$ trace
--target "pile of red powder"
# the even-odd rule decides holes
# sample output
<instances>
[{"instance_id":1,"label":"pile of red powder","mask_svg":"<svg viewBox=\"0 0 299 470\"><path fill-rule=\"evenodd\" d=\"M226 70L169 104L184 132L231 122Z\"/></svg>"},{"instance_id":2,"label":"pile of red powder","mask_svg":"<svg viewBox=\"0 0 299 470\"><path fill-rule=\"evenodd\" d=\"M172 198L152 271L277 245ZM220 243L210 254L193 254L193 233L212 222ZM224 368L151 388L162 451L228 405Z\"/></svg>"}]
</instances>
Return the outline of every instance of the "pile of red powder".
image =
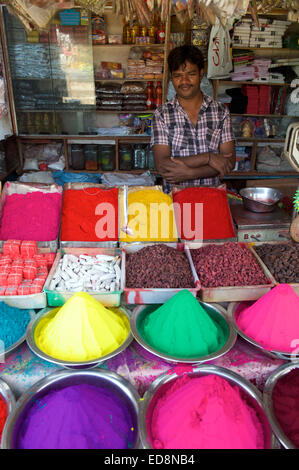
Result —
<instances>
[{"instance_id":1,"label":"pile of red powder","mask_svg":"<svg viewBox=\"0 0 299 470\"><path fill-rule=\"evenodd\" d=\"M75 190L69 189L64 192L62 213L61 234L61 240L66 241L92 241L96 242L103 241L118 241L118 188L104 189L93 187L80 190Z\"/></svg>"},{"instance_id":2,"label":"pile of red powder","mask_svg":"<svg viewBox=\"0 0 299 470\"><path fill-rule=\"evenodd\" d=\"M203 203L203 240L225 239L232 238L236 236L233 224L227 197L226 190L206 187L189 187L182 190L173 192L173 202L179 205L174 207L177 226L181 228L180 238L187 240L194 240L194 235L190 235L189 230L195 230L196 212L196 203ZM185 203L190 203L190 212L184 206ZM191 224L187 219L191 215Z\"/></svg>"},{"instance_id":3,"label":"pile of red powder","mask_svg":"<svg viewBox=\"0 0 299 470\"><path fill-rule=\"evenodd\" d=\"M4 426L7 418L8 412L7 406L5 401L1 394L0 395L0 442Z\"/></svg>"},{"instance_id":4,"label":"pile of red powder","mask_svg":"<svg viewBox=\"0 0 299 470\"><path fill-rule=\"evenodd\" d=\"M299 449L299 402L298 398L299 394L299 368L297 367L292 370L278 380L273 390L272 397L274 413L281 428L285 434L294 445Z\"/></svg>"},{"instance_id":5,"label":"pile of red powder","mask_svg":"<svg viewBox=\"0 0 299 470\"><path fill-rule=\"evenodd\" d=\"M57 239L59 231L62 197L60 193L45 193L38 191L33 193L21 194L12 194L7 196L5 201L1 220L0 239L5 240L11 239L43 241L52 241Z\"/></svg>"}]
</instances>

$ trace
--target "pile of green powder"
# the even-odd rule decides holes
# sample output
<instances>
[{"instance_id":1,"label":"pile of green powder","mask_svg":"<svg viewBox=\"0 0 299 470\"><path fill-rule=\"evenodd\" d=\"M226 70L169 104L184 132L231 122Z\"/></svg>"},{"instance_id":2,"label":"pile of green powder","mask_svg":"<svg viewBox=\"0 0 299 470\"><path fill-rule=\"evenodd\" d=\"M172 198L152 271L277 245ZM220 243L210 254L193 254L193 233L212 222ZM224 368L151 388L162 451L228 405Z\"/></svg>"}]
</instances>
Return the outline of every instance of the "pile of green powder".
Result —
<instances>
[{"instance_id":1,"label":"pile of green powder","mask_svg":"<svg viewBox=\"0 0 299 470\"><path fill-rule=\"evenodd\" d=\"M187 290L182 290L158 308L151 306L147 306L137 325L138 332L147 344L159 352L175 357L184 358L202 357L208 355L217 351L223 347L227 341L229 332L225 320L220 317L216 319L211 317L209 314L192 294Z\"/></svg>"}]
</instances>

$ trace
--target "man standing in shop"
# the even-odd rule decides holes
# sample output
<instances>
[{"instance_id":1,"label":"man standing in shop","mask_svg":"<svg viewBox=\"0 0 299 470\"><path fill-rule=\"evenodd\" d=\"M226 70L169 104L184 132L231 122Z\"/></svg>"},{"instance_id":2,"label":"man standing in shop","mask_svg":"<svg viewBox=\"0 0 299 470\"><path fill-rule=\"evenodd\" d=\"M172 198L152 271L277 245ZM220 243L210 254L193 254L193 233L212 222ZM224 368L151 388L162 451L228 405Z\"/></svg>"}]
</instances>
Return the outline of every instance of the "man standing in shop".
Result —
<instances>
[{"instance_id":1,"label":"man standing in shop","mask_svg":"<svg viewBox=\"0 0 299 470\"><path fill-rule=\"evenodd\" d=\"M204 61L202 53L197 47L185 45L174 48L168 56L168 65L171 78L176 94L173 99L165 103L154 112L152 123L151 144L154 156L156 169L163 178L163 190L170 193L173 183L183 188L190 186L217 186L222 176L232 171L235 165L235 146L229 110L223 105L215 101L201 91L200 85L204 72Z\"/></svg>"}]
</instances>

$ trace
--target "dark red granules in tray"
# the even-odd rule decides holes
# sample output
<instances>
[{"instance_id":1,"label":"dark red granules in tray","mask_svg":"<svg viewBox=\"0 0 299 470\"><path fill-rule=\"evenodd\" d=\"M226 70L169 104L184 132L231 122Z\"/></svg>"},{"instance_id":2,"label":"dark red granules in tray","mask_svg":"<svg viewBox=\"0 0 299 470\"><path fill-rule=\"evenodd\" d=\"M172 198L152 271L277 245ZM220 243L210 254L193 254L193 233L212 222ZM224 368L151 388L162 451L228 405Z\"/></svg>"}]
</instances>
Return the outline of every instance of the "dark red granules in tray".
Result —
<instances>
[{"instance_id":1,"label":"dark red granules in tray","mask_svg":"<svg viewBox=\"0 0 299 470\"><path fill-rule=\"evenodd\" d=\"M177 225L179 225L178 220L181 220L181 238L188 240L194 239L194 234L193 236L188 233L188 230L195 230L195 214L196 208L195 203L203 203L203 240L226 239L233 238L236 236L234 228L227 198L226 190L222 189L203 187L190 187L179 191L173 190L173 202L179 204L180 210L175 208L175 214ZM186 223L187 212L183 210L183 203L191 203L191 224Z\"/></svg>"},{"instance_id":2,"label":"dark red granules in tray","mask_svg":"<svg viewBox=\"0 0 299 470\"><path fill-rule=\"evenodd\" d=\"M279 379L274 387L272 394L273 409L277 420L281 428L285 434L298 449L299 447L299 399L298 401L299 393L299 368L295 368Z\"/></svg>"},{"instance_id":3,"label":"dark red granules in tray","mask_svg":"<svg viewBox=\"0 0 299 470\"><path fill-rule=\"evenodd\" d=\"M75 190L69 189L64 192L62 212L61 233L61 240L66 241L90 241L94 242L105 241L118 241L118 188L104 189L94 187L90 187L80 190ZM110 204L114 209L114 214L112 211L96 213L96 209L103 207L103 203ZM108 223L99 225L102 217L107 217ZM96 227L104 227L101 231L96 231Z\"/></svg>"},{"instance_id":4,"label":"dark red granules in tray","mask_svg":"<svg viewBox=\"0 0 299 470\"><path fill-rule=\"evenodd\" d=\"M194 279L188 259L184 252L165 245L159 244L145 247L134 253L126 254L126 288L194 288Z\"/></svg>"},{"instance_id":5,"label":"dark red granules in tray","mask_svg":"<svg viewBox=\"0 0 299 470\"><path fill-rule=\"evenodd\" d=\"M253 285L264 285L269 283L261 267L253 255L246 246L242 246L237 243L228 242L221 244L208 244L198 249L192 249L190 250L193 263L201 284L204 287L246 286Z\"/></svg>"}]
</instances>

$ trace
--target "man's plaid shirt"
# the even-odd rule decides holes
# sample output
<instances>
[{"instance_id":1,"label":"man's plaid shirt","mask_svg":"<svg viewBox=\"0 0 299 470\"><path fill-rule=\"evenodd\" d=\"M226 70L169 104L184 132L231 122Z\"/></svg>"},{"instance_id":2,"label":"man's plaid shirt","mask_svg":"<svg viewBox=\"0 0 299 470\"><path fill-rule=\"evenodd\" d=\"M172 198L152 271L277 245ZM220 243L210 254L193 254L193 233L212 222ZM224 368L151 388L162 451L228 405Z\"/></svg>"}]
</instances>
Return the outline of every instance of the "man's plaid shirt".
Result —
<instances>
[{"instance_id":1,"label":"man's plaid shirt","mask_svg":"<svg viewBox=\"0 0 299 470\"><path fill-rule=\"evenodd\" d=\"M215 101L207 95L203 94L203 101L200 110L196 127L193 126L187 114L179 103L176 96L171 100L156 109L152 119L151 140L151 146L158 144L171 146L171 157L181 157L192 156L208 152L219 153L219 144L234 140L230 114L228 110L225 106ZM219 183L219 177L213 177L209 178L187 180L176 185L183 188L190 186L199 186L204 185L217 186ZM172 185L163 180L163 189L167 194L171 191Z\"/></svg>"}]
</instances>

